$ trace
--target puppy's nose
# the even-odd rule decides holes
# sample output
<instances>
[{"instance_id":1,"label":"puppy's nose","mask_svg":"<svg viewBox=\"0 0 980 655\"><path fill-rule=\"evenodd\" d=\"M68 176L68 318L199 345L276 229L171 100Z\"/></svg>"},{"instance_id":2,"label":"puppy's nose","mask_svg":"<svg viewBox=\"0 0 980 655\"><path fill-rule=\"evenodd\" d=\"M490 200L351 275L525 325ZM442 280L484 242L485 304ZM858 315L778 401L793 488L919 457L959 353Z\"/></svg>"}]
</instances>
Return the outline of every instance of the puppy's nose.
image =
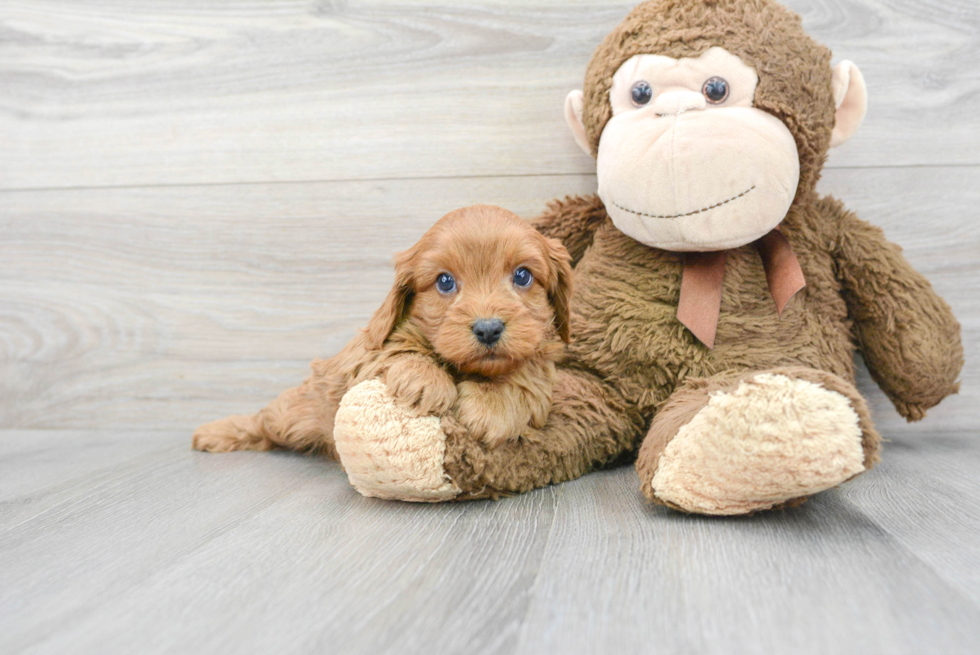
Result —
<instances>
[{"instance_id":1,"label":"puppy's nose","mask_svg":"<svg viewBox=\"0 0 980 655\"><path fill-rule=\"evenodd\" d=\"M488 347L494 345L499 339L505 328L504 321L496 319L478 319L472 326L472 331L479 341Z\"/></svg>"}]
</instances>

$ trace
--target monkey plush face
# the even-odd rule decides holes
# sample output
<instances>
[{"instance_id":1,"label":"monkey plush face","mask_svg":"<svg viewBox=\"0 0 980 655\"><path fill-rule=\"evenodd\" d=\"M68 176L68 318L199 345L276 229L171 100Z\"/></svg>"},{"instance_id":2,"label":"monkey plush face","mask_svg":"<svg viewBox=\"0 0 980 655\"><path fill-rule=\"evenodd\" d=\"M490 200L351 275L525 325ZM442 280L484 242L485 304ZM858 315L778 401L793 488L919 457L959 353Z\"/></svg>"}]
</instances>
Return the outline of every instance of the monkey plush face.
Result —
<instances>
[{"instance_id":1,"label":"monkey plush face","mask_svg":"<svg viewBox=\"0 0 980 655\"><path fill-rule=\"evenodd\" d=\"M586 77L586 92L574 91L567 97L565 115L577 143L597 159L598 193L617 228L648 246L675 251L714 251L741 246L764 236L783 220L795 201L813 191L827 148L844 142L857 128L864 115L866 96L862 76L849 61L830 69L830 53L803 33L798 17L771 0L651 0L638 6L596 51Z\"/></svg>"},{"instance_id":2,"label":"monkey plush face","mask_svg":"<svg viewBox=\"0 0 980 655\"><path fill-rule=\"evenodd\" d=\"M752 106L758 75L736 56L719 47L712 47L699 57L675 59L659 55L636 55L625 62L615 73L610 92L612 115L602 134L597 155L598 193L612 219L621 231L650 246L674 251L713 250L737 247L762 237L782 221L795 196L799 179L799 158L794 138L782 121Z\"/></svg>"}]
</instances>

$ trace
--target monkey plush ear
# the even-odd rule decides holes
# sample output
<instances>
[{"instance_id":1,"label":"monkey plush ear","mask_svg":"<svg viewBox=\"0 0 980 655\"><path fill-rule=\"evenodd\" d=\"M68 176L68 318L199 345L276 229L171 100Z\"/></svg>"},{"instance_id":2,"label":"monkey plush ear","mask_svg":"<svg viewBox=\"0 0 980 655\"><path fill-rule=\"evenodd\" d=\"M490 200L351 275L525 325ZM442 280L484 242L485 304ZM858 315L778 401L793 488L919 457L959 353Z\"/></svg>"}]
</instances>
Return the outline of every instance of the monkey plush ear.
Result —
<instances>
[{"instance_id":1,"label":"monkey plush ear","mask_svg":"<svg viewBox=\"0 0 980 655\"><path fill-rule=\"evenodd\" d=\"M582 118L583 114L584 98L582 90L576 90L569 93L565 102L565 117L574 139L579 146L587 155L592 156L591 147L587 136Z\"/></svg>"},{"instance_id":2,"label":"monkey plush ear","mask_svg":"<svg viewBox=\"0 0 980 655\"><path fill-rule=\"evenodd\" d=\"M857 130L864 118L867 107L867 94L864 78L855 64L845 60L834 67L832 75L832 83L834 99L836 107L835 122L831 137L830 148L836 147L847 141Z\"/></svg>"}]
</instances>

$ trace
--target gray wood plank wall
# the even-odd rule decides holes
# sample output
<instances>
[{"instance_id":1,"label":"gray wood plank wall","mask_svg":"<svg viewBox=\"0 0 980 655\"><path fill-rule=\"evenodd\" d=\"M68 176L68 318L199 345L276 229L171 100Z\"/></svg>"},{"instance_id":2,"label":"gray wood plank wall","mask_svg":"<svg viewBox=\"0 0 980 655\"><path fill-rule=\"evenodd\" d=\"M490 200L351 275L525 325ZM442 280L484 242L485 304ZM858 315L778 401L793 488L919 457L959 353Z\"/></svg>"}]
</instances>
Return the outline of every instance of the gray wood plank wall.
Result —
<instances>
[{"instance_id":1,"label":"gray wood plank wall","mask_svg":"<svg viewBox=\"0 0 980 655\"><path fill-rule=\"evenodd\" d=\"M363 324L391 283L390 257L451 208L477 202L494 202L531 217L551 198L594 191L593 161L580 153L563 126L562 101L568 90L579 86L592 49L632 5L542 0L535 2L344 2L81 0L73 2L23 0L0 3L0 428L187 429L217 416L256 409L282 389L303 379L309 358L333 353ZM963 324L968 356L961 394L934 410L925 425L929 431L973 428L980 397L980 376L972 365L980 354L980 72L980 5L974 0L788 0L814 36L860 66L869 84L870 109L856 138L831 155L821 187L885 230L952 304ZM907 429L865 374L861 379L885 435Z\"/></svg>"}]
</instances>

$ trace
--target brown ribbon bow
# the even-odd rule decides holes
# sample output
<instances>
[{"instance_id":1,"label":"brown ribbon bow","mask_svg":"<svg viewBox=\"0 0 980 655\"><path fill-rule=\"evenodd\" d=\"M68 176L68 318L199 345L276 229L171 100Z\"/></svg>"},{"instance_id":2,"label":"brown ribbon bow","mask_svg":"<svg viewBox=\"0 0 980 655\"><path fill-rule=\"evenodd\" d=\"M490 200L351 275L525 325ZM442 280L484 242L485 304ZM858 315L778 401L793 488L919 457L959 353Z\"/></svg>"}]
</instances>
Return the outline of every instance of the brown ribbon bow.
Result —
<instances>
[{"instance_id":1,"label":"brown ribbon bow","mask_svg":"<svg viewBox=\"0 0 980 655\"><path fill-rule=\"evenodd\" d=\"M711 252L690 252L685 255L677 317L706 347L713 348L719 318L723 281L728 250ZM803 272L789 242L777 227L753 243L761 257L771 295L775 301L777 312L780 316L788 302L798 291L806 286Z\"/></svg>"}]
</instances>

